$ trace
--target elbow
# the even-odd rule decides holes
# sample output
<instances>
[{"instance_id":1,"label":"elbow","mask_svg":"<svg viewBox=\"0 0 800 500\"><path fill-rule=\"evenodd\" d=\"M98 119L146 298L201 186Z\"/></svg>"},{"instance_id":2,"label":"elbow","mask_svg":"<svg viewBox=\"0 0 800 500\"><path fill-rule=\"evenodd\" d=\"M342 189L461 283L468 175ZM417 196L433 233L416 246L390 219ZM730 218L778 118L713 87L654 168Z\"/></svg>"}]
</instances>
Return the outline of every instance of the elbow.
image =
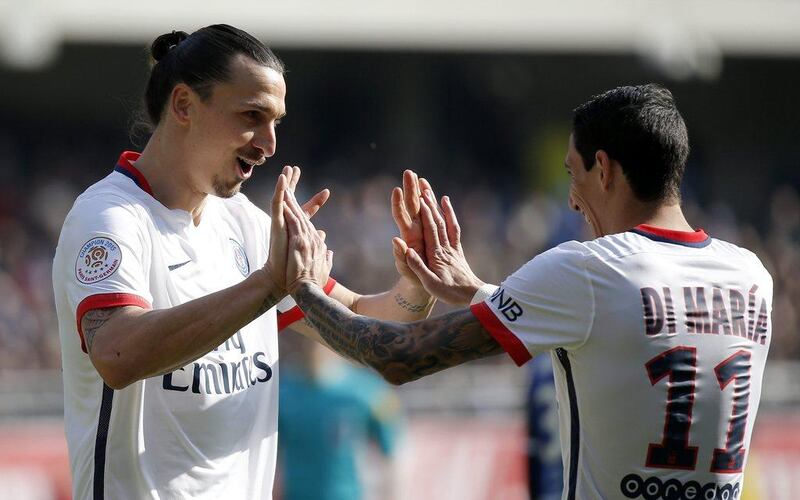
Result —
<instances>
[{"instance_id":1,"label":"elbow","mask_svg":"<svg viewBox=\"0 0 800 500\"><path fill-rule=\"evenodd\" d=\"M419 377L406 367L389 363L391 364L379 366L371 365L382 377L387 383L395 386L399 386L415 380Z\"/></svg>"},{"instance_id":2,"label":"elbow","mask_svg":"<svg viewBox=\"0 0 800 500\"><path fill-rule=\"evenodd\" d=\"M108 387L114 390L121 390L135 382L139 379L130 365L121 361L120 356L118 352L105 353L100 349L93 349L90 358L97 372Z\"/></svg>"},{"instance_id":3,"label":"elbow","mask_svg":"<svg viewBox=\"0 0 800 500\"><path fill-rule=\"evenodd\" d=\"M95 365L98 373L104 382L105 385L114 390L120 390L125 388L135 382L137 378L126 375L122 370L110 369L102 369Z\"/></svg>"},{"instance_id":4,"label":"elbow","mask_svg":"<svg viewBox=\"0 0 800 500\"><path fill-rule=\"evenodd\" d=\"M403 385L408 382L409 382L415 379L406 377L394 375L395 374L386 374L382 373L383 379L388 383L395 386L399 386Z\"/></svg>"}]
</instances>

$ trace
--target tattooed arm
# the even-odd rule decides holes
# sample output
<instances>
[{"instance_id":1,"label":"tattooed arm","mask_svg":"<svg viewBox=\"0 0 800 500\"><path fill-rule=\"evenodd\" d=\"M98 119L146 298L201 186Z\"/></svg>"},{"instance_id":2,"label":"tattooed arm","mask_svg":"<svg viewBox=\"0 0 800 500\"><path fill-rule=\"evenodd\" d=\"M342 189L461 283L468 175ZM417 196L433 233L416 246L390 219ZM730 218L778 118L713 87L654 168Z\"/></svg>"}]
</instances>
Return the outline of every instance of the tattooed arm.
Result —
<instances>
[{"instance_id":1,"label":"tattooed arm","mask_svg":"<svg viewBox=\"0 0 800 500\"><path fill-rule=\"evenodd\" d=\"M403 324L376 320L355 314L330 298L316 285L307 282L299 285L292 292L294 299L306 313L306 317L314 326L323 340L338 353L375 369L390 383L401 384L468 361L502 353L502 348L485 330L470 310L466 309L413 323Z\"/></svg>"}]
</instances>

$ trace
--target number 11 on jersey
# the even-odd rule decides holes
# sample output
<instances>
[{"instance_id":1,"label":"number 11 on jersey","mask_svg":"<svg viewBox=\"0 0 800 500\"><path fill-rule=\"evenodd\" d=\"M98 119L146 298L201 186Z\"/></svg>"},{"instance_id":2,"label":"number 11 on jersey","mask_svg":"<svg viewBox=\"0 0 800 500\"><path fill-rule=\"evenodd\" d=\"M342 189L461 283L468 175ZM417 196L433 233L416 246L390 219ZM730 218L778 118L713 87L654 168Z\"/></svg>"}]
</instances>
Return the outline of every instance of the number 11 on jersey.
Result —
<instances>
[{"instance_id":1,"label":"number 11 on jersey","mask_svg":"<svg viewBox=\"0 0 800 500\"><path fill-rule=\"evenodd\" d=\"M647 452L646 467L692 470L696 467L698 447L689 445L689 439L696 388L695 382L697 371L697 348L690 346L678 346L662 353L648 361L645 365L651 384L655 385L662 379L667 378L668 391L663 439L660 443L650 443ZM744 442L749 400L751 353L746 350L740 350L715 366L714 371L719 388L723 391L733 381L733 402L726 440L725 448L715 448L712 457L710 471L717 473L737 473L742 471L745 455Z\"/></svg>"}]
</instances>

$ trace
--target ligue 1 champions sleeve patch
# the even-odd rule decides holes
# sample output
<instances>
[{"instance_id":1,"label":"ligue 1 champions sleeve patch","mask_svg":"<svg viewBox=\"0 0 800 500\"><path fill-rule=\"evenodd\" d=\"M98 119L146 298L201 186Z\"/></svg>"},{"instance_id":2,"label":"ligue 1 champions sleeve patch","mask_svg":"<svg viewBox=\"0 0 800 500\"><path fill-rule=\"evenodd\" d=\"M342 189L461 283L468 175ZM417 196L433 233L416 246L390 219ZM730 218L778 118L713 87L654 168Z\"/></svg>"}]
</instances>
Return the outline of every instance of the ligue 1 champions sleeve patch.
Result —
<instances>
[{"instance_id":1,"label":"ligue 1 champions sleeve patch","mask_svg":"<svg viewBox=\"0 0 800 500\"><path fill-rule=\"evenodd\" d=\"M75 273L77 278L81 283L88 284L92 284L103 280L109 277L119 268L122 256L120 247L110 238L102 237L97 237L86 242L82 247L78 255L75 266Z\"/></svg>"},{"instance_id":2,"label":"ligue 1 champions sleeve patch","mask_svg":"<svg viewBox=\"0 0 800 500\"><path fill-rule=\"evenodd\" d=\"M235 263L237 267L241 274L245 277L249 276L250 271L249 262L245 251L243 247L240 243L233 239L229 239L233 247Z\"/></svg>"}]
</instances>

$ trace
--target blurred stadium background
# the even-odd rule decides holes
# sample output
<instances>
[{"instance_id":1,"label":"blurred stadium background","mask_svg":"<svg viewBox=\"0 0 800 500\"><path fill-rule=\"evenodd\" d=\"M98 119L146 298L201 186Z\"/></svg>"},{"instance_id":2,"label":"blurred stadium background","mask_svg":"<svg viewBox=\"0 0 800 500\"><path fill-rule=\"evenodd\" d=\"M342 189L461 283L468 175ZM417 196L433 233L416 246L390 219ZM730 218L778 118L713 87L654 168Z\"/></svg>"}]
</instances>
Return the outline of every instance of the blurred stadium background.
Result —
<instances>
[{"instance_id":1,"label":"blurred stadium background","mask_svg":"<svg viewBox=\"0 0 800 500\"><path fill-rule=\"evenodd\" d=\"M336 2L170 2L142 0L125 4L95 0L0 1L0 499L69 499L69 475L61 423L62 401L59 348L50 276L51 262L62 220L78 193L110 171L121 149L140 149L147 137L135 122L148 67L145 47L156 35L175 29L188 31L217 22L231 23L260 37L287 63L288 115L279 129L278 151L244 188L247 196L266 208L279 165L302 165L306 194L330 186L334 196L317 218L336 254L334 275L361 293L382 290L395 279L389 244L395 232L387 200L403 169L412 168L430 180L439 194L450 194L463 225L467 256L482 279L496 283L532 256L566 239L585 238L582 219L568 212L563 164L572 108L593 94L621 84L661 82L673 91L689 127L692 152L683 190L689 221L716 236L755 250L775 277L772 347L748 472L750 498L800 498L800 175L800 3L793 0L560 2L444 0L399 2L351 0ZM398 498L526 499L525 397L531 376L503 356L403 386L398 391L406 415L402 443L394 462Z\"/></svg>"}]
</instances>

